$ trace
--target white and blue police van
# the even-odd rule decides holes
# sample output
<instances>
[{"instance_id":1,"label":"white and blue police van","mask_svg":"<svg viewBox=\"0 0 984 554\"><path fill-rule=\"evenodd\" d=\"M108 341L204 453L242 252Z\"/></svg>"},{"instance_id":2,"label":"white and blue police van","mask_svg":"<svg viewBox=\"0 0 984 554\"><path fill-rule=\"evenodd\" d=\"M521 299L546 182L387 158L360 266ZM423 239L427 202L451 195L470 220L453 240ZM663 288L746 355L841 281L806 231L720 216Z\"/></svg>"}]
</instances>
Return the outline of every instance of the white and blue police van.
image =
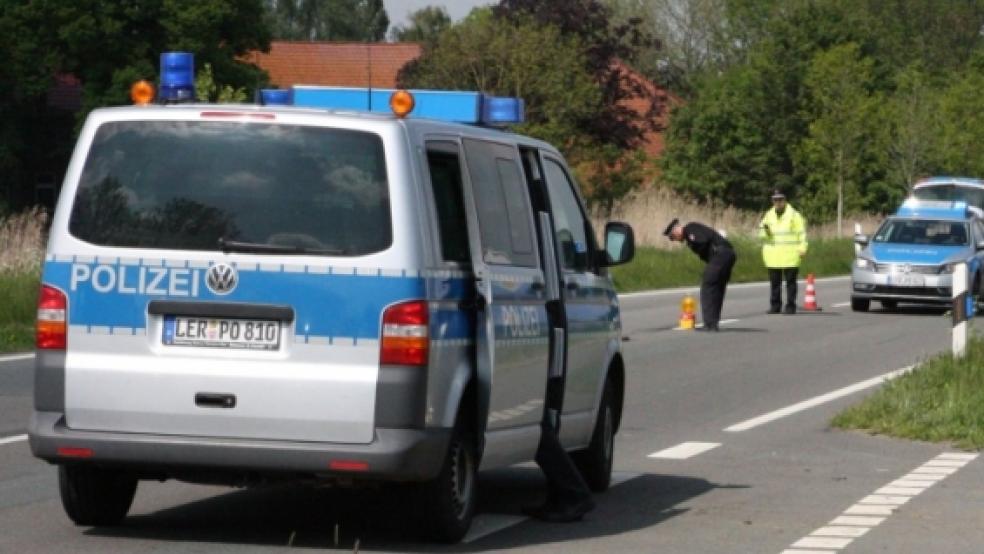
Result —
<instances>
[{"instance_id":1,"label":"white and blue police van","mask_svg":"<svg viewBox=\"0 0 984 554\"><path fill-rule=\"evenodd\" d=\"M78 525L114 525L125 519L139 481L175 479L195 483L248 484L295 480L349 484L400 482L414 491L422 527L433 540L457 541L467 532L475 510L477 472L534 459L544 416L561 421L559 436L594 491L608 487L625 386L619 303L606 269L634 256L633 232L625 223L609 223L599 246L570 170L558 150L544 142L488 127L522 120L522 101L467 92L403 91L302 87L270 92L262 105L199 105L179 101L192 97L193 61L188 53L164 54L157 96L146 82L133 90L139 105L94 110L82 128L52 220L39 300L34 410L28 433L33 454L58 466L63 506ZM566 385L545 401L556 376Z\"/></svg>"}]
</instances>

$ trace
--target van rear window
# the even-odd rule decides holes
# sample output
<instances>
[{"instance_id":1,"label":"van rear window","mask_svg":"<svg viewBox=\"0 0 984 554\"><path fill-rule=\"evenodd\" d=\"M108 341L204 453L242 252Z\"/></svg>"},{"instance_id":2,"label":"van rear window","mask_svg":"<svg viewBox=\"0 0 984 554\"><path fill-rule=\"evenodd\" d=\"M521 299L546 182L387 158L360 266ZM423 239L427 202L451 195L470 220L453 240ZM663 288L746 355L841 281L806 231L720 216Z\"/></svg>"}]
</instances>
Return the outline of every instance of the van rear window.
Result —
<instances>
[{"instance_id":1,"label":"van rear window","mask_svg":"<svg viewBox=\"0 0 984 554\"><path fill-rule=\"evenodd\" d=\"M255 123L196 121L129 121L106 123L98 129L84 166L70 218L69 231L80 240L107 246L201 250L220 250L220 240L353 256L385 250L392 242L391 218L383 146L380 137L371 133L315 127Z\"/></svg>"}]
</instances>

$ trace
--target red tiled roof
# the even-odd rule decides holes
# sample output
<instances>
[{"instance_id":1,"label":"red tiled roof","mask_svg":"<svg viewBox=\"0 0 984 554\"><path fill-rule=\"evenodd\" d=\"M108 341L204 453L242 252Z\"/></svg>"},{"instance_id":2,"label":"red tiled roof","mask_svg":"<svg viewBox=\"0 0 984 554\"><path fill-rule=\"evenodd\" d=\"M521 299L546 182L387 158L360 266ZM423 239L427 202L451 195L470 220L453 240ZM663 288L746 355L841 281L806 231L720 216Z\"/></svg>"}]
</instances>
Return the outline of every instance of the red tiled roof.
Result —
<instances>
[{"instance_id":1,"label":"red tiled roof","mask_svg":"<svg viewBox=\"0 0 984 554\"><path fill-rule=\"evenodd\" d=\"M268 72L273 85L283 88L298 85L367 86L382 88L395 88L397 72L408 62L418 57L423 49L418 43L369 43L272 41L269 53L252 52L245 58Z\"/></svg>"}]
</instances>

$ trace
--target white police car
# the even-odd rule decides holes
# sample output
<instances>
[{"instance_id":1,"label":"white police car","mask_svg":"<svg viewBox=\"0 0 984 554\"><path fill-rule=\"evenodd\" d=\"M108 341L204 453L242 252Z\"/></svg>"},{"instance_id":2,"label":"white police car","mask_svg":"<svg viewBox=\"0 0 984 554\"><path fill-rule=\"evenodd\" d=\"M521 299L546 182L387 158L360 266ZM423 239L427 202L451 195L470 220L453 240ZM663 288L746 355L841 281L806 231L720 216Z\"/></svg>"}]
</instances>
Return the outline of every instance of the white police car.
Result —
<instances>
[{"instance_id":1,"label":"white police car","mask_svg":"<svg viewBox=\"0 0 984 554\"><path fill-rule=\"evenodd\" d=\"M172 478L194 482L248 484L283 479L410 482L416 489L423 526L434 539L456 541L468 530L476 503L476 472L533 459L540 436L549 376L565 375L560 434L592 488L602 491L608 485L625 384L619 305L605 267L630 260L634 249L631 228L617 222L606 226L606 248L599 248L570 172L559 152L547 143L473 124L515 121L523 114L521 101L460 92L417 93L297 87L289 92L293 105L151 105L93 110L82 129L53 218L38 309L35 408L29 430L33 454L59 466L62 500L69 517L81 525L112 525L125 518L139 480ZM165 54L160 96L169 101L190 96L191 55ZM148 84L134 90L148 100Z\"/></svg>"},{"instance_id":2,"label":"white police car","mask_svg":"<svg viewBox=\"0 0 984 554\"><path fill-rule=\"evenodd\" d=\"M878 300L885 309L895 309L900 302L946 304L951 302L952 273L956 263L968 263L970 291L976 296L980 290L980 261L984 254L984 227L979 209L967 206L967 202L931 201L912 198L906 201L894 215L886 219L872 237L861 235L854 238L864 247L853 264L851 305L854 311L868 311L871 300Z\"/></svg>"}]
</instances>

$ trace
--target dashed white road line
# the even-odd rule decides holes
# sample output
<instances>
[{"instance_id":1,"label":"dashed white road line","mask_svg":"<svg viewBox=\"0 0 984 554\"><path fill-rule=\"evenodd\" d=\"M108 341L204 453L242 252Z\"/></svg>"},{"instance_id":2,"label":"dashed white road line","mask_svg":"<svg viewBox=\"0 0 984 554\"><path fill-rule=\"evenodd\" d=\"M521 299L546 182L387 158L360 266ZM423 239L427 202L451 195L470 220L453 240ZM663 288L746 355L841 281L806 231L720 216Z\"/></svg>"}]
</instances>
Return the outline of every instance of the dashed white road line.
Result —
<instances>
[{"instance_id":1,"label":"dashed white road line","mask_svg":"<svg viewBox=\"0 0 984 554\"><path fill-rule=\"evenodd\" d=\"M29 438L27 434L20 434L22 435L9 436L0 438L0 445L10 444L25 441Z\"/></svg>"},{"instance_id":2,"label":"dashed white road line","mask_svg":"<svg viewBox=\"0 0 984 554\"><path fill-rule=\"evenodd\" d=\"M903 481L910 481L910 477L924 475L925 470L944 469L956 471L976 458L978 454L956 453L943 453L901 478L890 483L846 509L840 516L792 544L790 548L783 550L781 554L834 554L884 521L900 506L911 500L937 481L925 481L926 485L902 490L895 485ZM933 474L941 479L952 473L944 474ZM888 494L889 489L896 494Z\"/></svg>"},{"instance_id":3,"label":"dashed white road line","mask_svg":"<svg viewBox=\"0 0 984 554\"><path fill-rule=\"evenodd\" d=\"M850 301L846 302L843 302L832 304L831 308L837 308L846 307L851 305Z\"/></svg>"},{"instance_id":4,"label":"dashed white road line","mask_svg":"<svg viewBox=\"0 0 984 554\"><path fill-rule=\"evenodd\" d=\"M697 442L685 442L680 444L648 455L647 458L662 459L674 459L678 460L687 459L721 446L721 443Z\"/></svg>"},{"instance_id":5,"label":"dashed white road line","mask_svg":"<svg viewBox=\"0 0 984 554\"><path fill-rule=\"evenodd\" d=\"M35 353L24 353L22 354L4 355L0 356L0 363L7 362L22 360L31 359L35 357Z\"/></svg>"},{"instance_id":6,"label":"dashed white road line","mask_svg":"<svg viewBox=\"0 0 984 554\"><path fill-rule=\"evenodd\" d=\"M873 378L809 399L763 415L752 418L730 426L723 430L727 432L742 432L826 403L868 388L874 387L899 376L911 370L915 366L907 366Z\"/></svg>"}]
</instances>

